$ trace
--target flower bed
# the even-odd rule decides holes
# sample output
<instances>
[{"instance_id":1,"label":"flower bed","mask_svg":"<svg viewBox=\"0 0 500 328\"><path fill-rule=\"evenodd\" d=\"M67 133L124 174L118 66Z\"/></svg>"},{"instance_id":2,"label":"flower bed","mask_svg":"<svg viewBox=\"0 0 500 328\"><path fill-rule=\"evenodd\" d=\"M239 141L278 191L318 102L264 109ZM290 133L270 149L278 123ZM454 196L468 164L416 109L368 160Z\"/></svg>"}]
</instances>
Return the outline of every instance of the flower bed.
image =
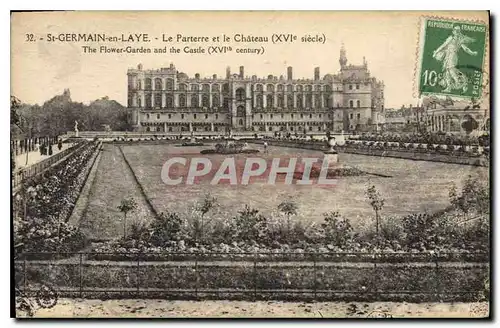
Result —
<instances>
[{"instance_id":1,"label":"flower bed","mask_svg":"<svg viewBox=\"0 0 500 328\"><path fill-rule=\"evenodd\" d=\"M490 140L489 133L479 137L473 136L450 135L435 133L428 133L426 134L387 134L383 135L379 134L363 134L356 137L357 140L366 141L389 142L417 143L428 144L463 145L477 145L485 147L490 145Z\"/></svg>"},{"instance_id":2,"label":"flower bed","mask_svg":"<svg viewBox=\"0 0 500 328\"><path fill-rule=\"evenodd\" d=\"M215 144L215 145L214 149L206 149L201 151L200 153L203 154L238 154L242 153L247 154L257 153L261 152L257 149L251 149L245 148L245 143L239 142L229 141L224 144L219 143Z\"/></svg>"},{"instance_id":3,"label":"flower bed","mask_svg":"<svg viewBox=\"0 0 500 328\"><path fill-rule=\"evenodd\" d=\"M46 171L41 175L30 181L25 182L17 197L14 206L14 235L17 243L22 243L24 247L23 251L50 251L54 250L67 251L78 249L83 244L83 237L76 228L67 223L92 165L91 160L99 146L98 142L88 142L64 160Z\"/></svg>"}]
</instances>

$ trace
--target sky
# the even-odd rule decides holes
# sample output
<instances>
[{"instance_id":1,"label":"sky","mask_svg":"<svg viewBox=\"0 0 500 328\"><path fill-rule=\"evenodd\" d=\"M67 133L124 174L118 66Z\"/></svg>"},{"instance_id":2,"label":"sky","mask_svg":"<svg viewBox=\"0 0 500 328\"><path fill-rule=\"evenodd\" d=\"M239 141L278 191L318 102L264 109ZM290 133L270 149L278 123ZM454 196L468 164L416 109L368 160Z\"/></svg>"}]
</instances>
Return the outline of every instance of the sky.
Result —
<instances>
[{"instance_id":1,"label":"sky","mask_svg":"<svg viewBox=\"0 0 500 328\"><path fill-rule=\"evenodd\" d=\"M293 66L294 78L313 78L314 67L320 67L321 76L337 73L340 69L339 52L343 42L347 52L348 64L361 64L365 57L371 75L385 82L385 108L394 108L417 103L414 81L418 58L420 22L424 16L451 17L476 21L488 22L487 12L335 12L331 11L313 12L274 11L264 12L118 12L88 12L12 13L11 18L11 93L26 103L41 103L70 88L72 100L85 103L107 96L126 106L127 92L127 69L136 67L140 62L145 69L156 69L174 64L178 70L193 76L198 72L203 78L214 75L225 76L226 67L230 65L232 73L238 73L239 66L245 66L245 75L263 77L268 75L285 76L287 66ZM233 51L227 54L171 54L119 54L83 53L83 45L99 48L100 44L110 47L140 46L164 48L189 46L226 45L232 47ZM273 33L293 34L299 37L297 41L282 44L262 43L170 43L162 42L163 35L206 36L210 37L226 35L232 37L236 34L271 37ZM133 34L148 34L152 42L143 44L137 43L48 42L47 34L57 35L61 33L77 34L84 33L104 33L109 36L117 36ZM301 43L300 38L307 35L325 35L325 43ZM258 48L262 46L266 49L263 55L234 53L236 49Z\"/></svg>"}]
</instances>

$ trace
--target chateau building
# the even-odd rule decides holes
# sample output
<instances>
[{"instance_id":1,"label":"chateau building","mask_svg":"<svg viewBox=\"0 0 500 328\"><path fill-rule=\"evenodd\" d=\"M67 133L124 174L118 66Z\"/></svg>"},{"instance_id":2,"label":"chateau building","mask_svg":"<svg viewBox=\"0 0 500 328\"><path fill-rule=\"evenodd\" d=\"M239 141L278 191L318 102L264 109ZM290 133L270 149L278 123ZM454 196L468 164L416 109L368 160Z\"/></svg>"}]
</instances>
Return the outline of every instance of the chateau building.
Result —
<instances>
[{"instance_id":1,"label":"chateau building","mask_svg":"<svg viewBox=\"0 0 500 328\"><path fill-rule=\"evenodd\" d=\"M224 133L231 131L277 132L296 134L351 131L364 131L376 128L379 117L383 116L384 104L384 83L371 76L365 60L362 65L348 65L345 48L341 47L339 60L341 69L337 74L327 74L321 77L319 68L314 69L313 79L293 79L293 67L287 67L287 77L270 75L266 78L251 77L245 76L243 65L239 70L239 74L232 74L228 66L224 79L215 74L210 78L201 78L199 74L189 77L184 73L178 71L173 64L166 68L145 70L140 63L136 69L128 69L128 98L129 118L136 131L167 132L208 131Z\"/></svg>"}]
</instances>

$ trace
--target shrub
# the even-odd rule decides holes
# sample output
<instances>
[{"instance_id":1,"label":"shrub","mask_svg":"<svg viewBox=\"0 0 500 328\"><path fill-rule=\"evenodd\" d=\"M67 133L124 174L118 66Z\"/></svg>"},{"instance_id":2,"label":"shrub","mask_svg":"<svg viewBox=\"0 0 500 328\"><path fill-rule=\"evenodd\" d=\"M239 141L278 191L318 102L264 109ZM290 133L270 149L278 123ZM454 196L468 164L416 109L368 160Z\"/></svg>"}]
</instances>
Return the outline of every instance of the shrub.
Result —
<instances>
[{"instance_id":1,"label":"shrub","mask_svg":"<svg viewBox=\"0 0 500 328\"><path fill-rule=\"evenodd\" d=\"M404 234L402 223L401 219L394 217L390 217L385 219L381 220L380 227L380 235L383 240L400 242L403 240Z\"/></svg>"},{"instance_id":2,"label":"shrub","mask_svg":"<svg viewBox=\"0 0 500 328\"><path fill-rule=\"evenodd\" d=\"M353 233L353 229L348 219L341 217L340 212L331 212L324 214L324 222L321 227L324 229L325 237L327 243L343 248L345 247L353 241L354 234Z\"/></svg>"},{"instance_id":3,"label":"shrub","mask_svg":"<svg viewBox=\"0 0 500 328\"><path fill-rule=\"evenodd\" d=\"M490 203L489 190L487 183L484 183L482 179L469 175L464 181L460 192L459 194L455 185L450 188L449 194L451 205L465 213L473 212L489 214Z\"/></svg>"},{"instance_id":4,"label":"shrub","mask_svg":"<svg viewBox=\"0 0 500 328\"><path fill-rule=\"evenodd\" d=\"M421 251L423 251L445 246L449 243L451 237L456 236L458 237L462 234L456 230L454 225L449 221L444 220L442 216L423 214L411 214L403 218L403 229L405 237L405 246L410 249L415 249ZM461 239L455 237L455 241Z\"/></svg>"},{"instance_id":5,"label":"shrub","mask_svg":"<svg viewBox=\"0 0 500 328\"><path fill-rule=\"evenodd\" d=\"M141 241L145 241L149 239L150 237L150 230L148 226L148 225L141 221L131 223L130 229L130 233L128 237L129 239Z\"/></svg>"},{"instance_id":6,"label":"shrub","mask_svg":"<svg viewBox=\"0 0 500 328\"><path fill-rule=\"evenodd\" d=\"M177 213L169 212L164 213L160 213L154 220L151 224L151 242L155 245L164 245L168 242L178 240L180 236L179 235L183 221Z\"/></svg>"},{"instance_id":7,"label":"shrub","mask_svg":"<svg viewBox=\"0 0 500 328\"><path fill-rule=\"evenodd\" d=\"M260 214L258 210L251 208L246 204L244 209L238 212L239 215L234 218L236 229L236 236L238 240L249 241L257 241L266 238L267 226L267 218Z\"/></svg>"}]
</instances>

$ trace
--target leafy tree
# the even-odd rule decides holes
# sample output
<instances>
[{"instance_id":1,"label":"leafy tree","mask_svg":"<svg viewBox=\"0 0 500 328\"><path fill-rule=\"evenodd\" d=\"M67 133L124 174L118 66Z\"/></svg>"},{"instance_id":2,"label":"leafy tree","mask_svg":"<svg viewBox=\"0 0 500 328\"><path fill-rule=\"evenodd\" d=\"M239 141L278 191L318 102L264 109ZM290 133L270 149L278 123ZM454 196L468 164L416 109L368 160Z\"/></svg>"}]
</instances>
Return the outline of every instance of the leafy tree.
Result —
<instances>
[{"instance_id":1,"label":"leafy tree","mask_svg":"<svg viewBox=\"0 0 500 328\"><path fill-rule=\"evenodd\" d=\"M466 121L462 123L462 127L466 132L468 134L477 129L479 126L478 122L476 120L469 116L467 120Z\"/></svg>"},{"instance_id":2,"label":"leafy tree","mask_svg":"<svg viewBox=\"0 0 500 328\"><path fill-rule=\"evenodd\" d=\"M290 200L288 200L281 202L278 206L278 210L287 216L287 232L290 232L290 223L291 225L290 219L292 215L297 215L298 206L294 201Z\"/></svg>"},{"instance_id":3,"label":"leafy tree","mask_svg":"<svg viewBox=\"0 0 500 328\"><path fill-rule=\"evenodd\" d=\"M378 191L374 185L370 185L366 191L366 195L370 205L374 211L375 213L375 220L376 232L378 238L379 236L379 230L380 212L382 209L385 203L385 199L383 199Z\"/></svg>"},{"instance_id":4,"label":"leafy tree","mask_svg":"<svg viewBox=\"0 0 500 328\"><path fill-rule=\"evenodd\" d=\"M345 247L352 240L354 236L352 227L349 220L345 218L341 217L340 212L330 212L324 214L324 223L321 224L321 226L325 232L325 236L328 242L336 246L341 247Z\"/></svg>"},{"instance_id":5,"label":"leafy tree","mask_svg":"<svg viewBox=\"0 0 500 328\"><path fill-rule=\"evenodd\" d=\"M204 219L206 214L217 205L217 199L214 197L212 197L210 193L206 194L203 200L196 206L196 210L200 212L201 214L201 219L200 223L199 232L200 239L204 238L203 237L204 225ZM198 235L197 233L196 236Z\"/></svg>"},{"instance_id":6,"label":"leafy tree","mask_svg":"<svg viewBox=\"0 0 500 328\"><path fill-rule=\"evenodd\" d=\"M21 104L20 100L14 96L11 96L10 102L10 124L19 127L20 121L20 117L18 111L19 107L20 109ZM13 176L15 168L15 153L11 143L11 174L11 178L13 178ZM12 127L11 129L11 140L12 138Z\"/></svg>"},{"instance_id":7,"label":"leafy tree","mask_svg":"<svg viewBox=\"0 0 500 328\"><path fill-rule=\"evenodd\" d=\"M260 214L258 210L251 208L246 204L244 209L238 212L238 216L234 218L236 229L236 237L238 240L249 241L255 241L259 240L266 235L267 229L267 218Z\"/></svg>"},{"instance_id":8,"label":"leafy tree","mask_svg":"<svg viewBox=\"0 0 500 328\"><path fill-rule=\"evenodd\" d=\"M120 209L118 210L124 214L123 226L123 230L124 234L123 235L125 239L126 237L126 226L127 214L130 212L135 211L138 207L138 206L134 198L129 197L122 200L120 205L116 208Z\"/></svg>"},{"instance_id":9,"label":"leafy tree","mask_svg":"<svg viewBox=\"0 0 500 328\"><path fill-rule=\"evenodd\" d=\"M450 202L455 207L465 213L474 212L481 214L489 214L490 210L490 198L488 184L483 183L480 178L469 175L464 181L460 193L458 193L456 185L452 185L449 191Z\"/></svg>"}]
</instances>

